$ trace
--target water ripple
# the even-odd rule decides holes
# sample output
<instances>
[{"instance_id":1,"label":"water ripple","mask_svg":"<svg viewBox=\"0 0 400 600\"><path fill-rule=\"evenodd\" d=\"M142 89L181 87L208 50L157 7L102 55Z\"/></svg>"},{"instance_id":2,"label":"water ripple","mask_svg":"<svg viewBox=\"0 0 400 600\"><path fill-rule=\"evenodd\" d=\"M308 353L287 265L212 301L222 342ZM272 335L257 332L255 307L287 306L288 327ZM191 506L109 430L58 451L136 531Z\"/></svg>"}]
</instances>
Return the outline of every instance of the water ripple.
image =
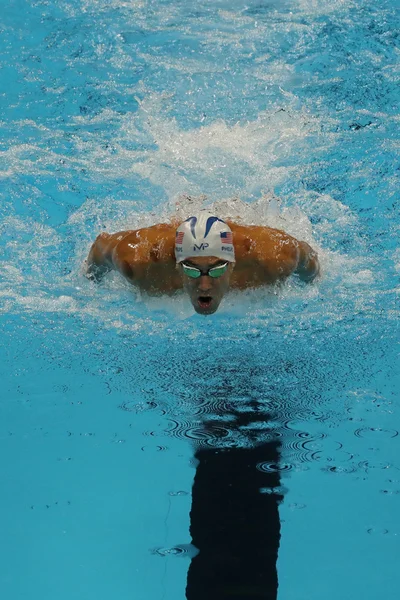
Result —
<instances>
[{"instance_id":1,"label":"water ripple","mask_svg":"<svg viewBox=\"0 0 400 600\"><path fill-rule=\"evenodd\" d=\"M357 429L354 433L355 436L361 438L365 438L372 441L377 441L382 439L391 438L397 437L399 433L396 429L389 429L375 428L369 427L371 428L361 428Z\"/></svg>"},{"instance_id":2,"label":"water ripple","mask_svg":"<svg viewBox=\"0 0 400 600\"><path fill-rule=\"evenodd\" d=\"M151 549L151 554L165 558L166 557L183 557L194 558L199 552L197 548L192 544L182 544L170 548L158 547Z\"/></svg>"},{"instance_id":3,"label":"water ripple","mask_svg":"<svg viewBox=\"0 0 400 600\"><path fill-rule=\"evenodd\" d=\"M278 472L286 472L291 470L295 468L293 464L283 463L278 464L269 462L261 462L256 465L256 468L260 471L269 473Z\"/></svg>"}]
</instances>

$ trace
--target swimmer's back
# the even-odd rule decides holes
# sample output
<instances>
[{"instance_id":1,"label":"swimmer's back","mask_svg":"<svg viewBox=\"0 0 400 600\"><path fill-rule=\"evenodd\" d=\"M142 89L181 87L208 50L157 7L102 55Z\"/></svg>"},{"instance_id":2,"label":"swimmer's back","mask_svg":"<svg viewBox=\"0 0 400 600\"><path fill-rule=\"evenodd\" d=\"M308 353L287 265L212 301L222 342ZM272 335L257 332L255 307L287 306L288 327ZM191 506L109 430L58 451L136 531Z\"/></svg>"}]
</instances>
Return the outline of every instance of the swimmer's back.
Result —
<instances>
[{"instance_id":1,"label":"swimmer's back","mask_svg":"<svg viewBox=\"0 0 400 600\"><path fill-rule=\"evenodd\" d=\"M174 220L170 223L164 223L136 230L118 232L113 234L103 233L99 235L93 245L88 258L88 276L98 279L106 272L112 269L118 270L130 281L149 291L155 290L162 292L173 291L182 287L181 279L177 271L174 253L175 232L181 221ZM282 231L264 226L243 225L227 221L233 233L233 242L235 250L236 265L231 277L231 287L239 289L274 283L296 272L304 280L312 280L319 271L318 259L312 249L304 242L299 241Z\"/></svg>"}]
</instances>

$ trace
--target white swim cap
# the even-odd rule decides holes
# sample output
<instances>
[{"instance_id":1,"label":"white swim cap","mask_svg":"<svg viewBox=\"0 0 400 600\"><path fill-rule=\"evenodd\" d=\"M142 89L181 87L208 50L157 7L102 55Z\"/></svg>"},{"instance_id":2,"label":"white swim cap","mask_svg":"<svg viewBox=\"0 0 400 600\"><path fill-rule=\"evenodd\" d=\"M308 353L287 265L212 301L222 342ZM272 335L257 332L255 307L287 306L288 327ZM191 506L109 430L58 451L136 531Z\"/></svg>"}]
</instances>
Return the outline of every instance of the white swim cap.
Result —
<instances>
[{"instance_id":1,"label":"white swim cap","mask_svg":"<svg viewBox=\"0 0 400 600\"><path fill-rule=\"evenodd\" d=\"M175 254L177 263L181 262L187 258L192 257L202 257L213 256L231 262L235 262L232 231L228 225L221 219L206 211L202 211L198 215L190 217L180 225L176 231L175 244Z\"/></svg>"}]
</instances>

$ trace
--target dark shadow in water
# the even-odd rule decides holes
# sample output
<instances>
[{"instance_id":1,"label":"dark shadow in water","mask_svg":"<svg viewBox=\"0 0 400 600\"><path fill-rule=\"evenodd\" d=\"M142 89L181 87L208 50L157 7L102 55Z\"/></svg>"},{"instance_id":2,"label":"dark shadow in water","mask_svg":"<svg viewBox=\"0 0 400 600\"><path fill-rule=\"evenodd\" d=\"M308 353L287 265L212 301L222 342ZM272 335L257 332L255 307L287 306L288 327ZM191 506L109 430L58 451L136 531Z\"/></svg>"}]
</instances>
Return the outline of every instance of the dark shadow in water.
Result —
<instances>
[{"instance_id":1,"label":"dark shadow in water","mask_svg":"<svg viewBox=\"0 0 400 600\"><path fill-rule=\"evenodd\" d=\"M211 446L201 445L194 454L198 462L194 480L190 518L190 530L192 542L199 552L192 560L188 574L186 596L188 600L249 600L253 598L276 600L278 585L276 565L280 538L280 527L278 504L282 500L279 471L279 443L267 427L259 426L270 420L270 415L255 401L247 402L245 412L228 411L232 421L223 425L229 432L230 448L223 444L213 443L221 430L221 421L209 419L204 425ZM246 434L247 442L241 446L233 440L243 438L243 430Z\"/></svg>"}]
</instances>

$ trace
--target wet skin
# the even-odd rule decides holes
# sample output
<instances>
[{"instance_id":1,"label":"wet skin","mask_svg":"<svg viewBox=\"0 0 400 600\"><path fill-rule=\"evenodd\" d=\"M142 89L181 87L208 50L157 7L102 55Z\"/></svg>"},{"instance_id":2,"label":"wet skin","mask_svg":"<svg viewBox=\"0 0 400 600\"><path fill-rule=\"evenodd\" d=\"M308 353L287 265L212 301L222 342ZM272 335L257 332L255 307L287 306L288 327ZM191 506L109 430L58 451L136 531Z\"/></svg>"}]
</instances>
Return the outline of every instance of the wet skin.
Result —
<instances>
[{"instance_id":1,"label":"wet skin","mask_svg":"<svg viewBox=\"0 0 400 600\"><path fill-rule=\"evenodd\" d=\"M307 282L312 282L319 273L319 263L317 254L307 243L296 239L282 231L262 226L247 226L227 221L233 233L236 263L229 263L228 271L218 278L203 275L196 279L191 278L184 274L181 264L177 266L174 253L176 228L181 222L173 221L137 230L123 231L111 234L103 232L97 237L90 250L86 264L86 276L91 280L100 281L107 272L114 270L120 272L129 282L150 295L173 294L178 290L184 288L188 294L196 312L206 315L215 313L228 288L240 290L278 283L293 274ZM215 257L192 257L184 260L187 265L196 266L205 271L212 266L216 266L225 262Z\"/></svg>"},{"instance_id":2,"label":"wet skin","mask_svg":"<svg viewBox=\"0 0 400 600\"><path fill-rule=\"evenodd\" d=\"M214 278L208 275L202 275L196 279L185 275L181 263L176 266L181 272L183 280L183 286L190 298L192 304L196 312L203 315L207 315L215 313L219 306L223 297L229 288L231 274L234 267L234 263L228 263L228 267L225 273L218 278ZM206 272L209 268L225 264L226 261L213 257L193 257L185 259L184 263L190 266L197 267Z\"/></svg>"}]
</instances>

